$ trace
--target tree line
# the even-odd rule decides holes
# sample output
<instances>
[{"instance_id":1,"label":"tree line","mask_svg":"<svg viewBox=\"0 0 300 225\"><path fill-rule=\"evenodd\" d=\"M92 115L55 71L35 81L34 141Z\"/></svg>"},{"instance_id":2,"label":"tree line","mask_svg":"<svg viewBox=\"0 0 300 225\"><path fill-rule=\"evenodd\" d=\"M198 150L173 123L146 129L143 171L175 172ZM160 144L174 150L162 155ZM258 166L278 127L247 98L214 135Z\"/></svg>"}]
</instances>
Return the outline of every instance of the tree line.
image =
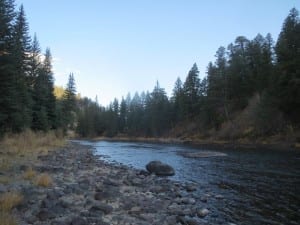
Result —
<instances>
[{"instance_id":1,"label":"tree line","mask_svg":"<svg viewBox=\"0 0 300 225\"><path fill-rule=\"evenodd\" d=\"M164 89L157 83L151 92L135 93L132 97L129 93L126 98L116 99L107 107L102 107L97 102L87 98L81 99L78 103L78 121L77 132L82 136L92 136L103 135L112 136L116 135L143 136L158 136L165 135L180 136L197 134L208 135L216 135L227 138L233 138L245 136L252 136L271 135L289 131L293 132L299 130L300 118L300 23L298 10L293 7L284 21L280 34L275 44L270 34L263 36L259 33L254 39L250 40L243 36L239 36L231 43L226 48L222 46L216 52L215 61L208 64L206 76L200 80L198 66L194 64L183 81L178 78L175 83L172 96L168 97Z\"/></svg>"},{"instance_id":2,"label":"tree line","mask_svg":"<svg viewBox=\"0 0 300 225\"><path fill-rule=\"evenodd\" d=\"M20 132L26 129L47 131L52 129L75 130L79 135L84 137L105 135L110 136L120 135L154 137L162 136L187 137L195 135L202 136L215 136L223 138L239 138L245 136L256 137L291 132L299 132L300 116L300 24L298 9L292 8L284 22L278 39L275 44L270 34L263 36L259 34L251 40L243 36L238 37L226 47L222 46L216 51L215 62L210 62L207 67L206 76L200 80L198 66L194 64L183 81L179 77L175 82L172 94L169 98L164 89L160 86L158 80L152 91L130 94L120 100L116 99L106 107L99 105L98 100L93 100L76 96L76 91L74 75L70 73L68 82L65 88L55 87L52 66L52 57L49 47L43 54L36 35L30 38L29 29L23 5L17 11L13 0L0 0L0 135L9 132Z\"/></svg>"},{"instance_id":3,"label":"tree line","mask_svg":"<svg viewBox=\"0 0 300 225\"><path fill-rule=\"evenodd\" d=\"M48 47L43 55L36 35L32 38L29 34L29 26L26 17L23 5L16 11L14 0L0 0L0 136L7 132L19 132L28 129L47 131L51 129L62 129L66 130L74 123L73 118L75 102L75 86L73 74L70 74L68 84L61 99L56 98L54 94L54 82L52 66L52 55Z\"/></svg>"}]
</instances>

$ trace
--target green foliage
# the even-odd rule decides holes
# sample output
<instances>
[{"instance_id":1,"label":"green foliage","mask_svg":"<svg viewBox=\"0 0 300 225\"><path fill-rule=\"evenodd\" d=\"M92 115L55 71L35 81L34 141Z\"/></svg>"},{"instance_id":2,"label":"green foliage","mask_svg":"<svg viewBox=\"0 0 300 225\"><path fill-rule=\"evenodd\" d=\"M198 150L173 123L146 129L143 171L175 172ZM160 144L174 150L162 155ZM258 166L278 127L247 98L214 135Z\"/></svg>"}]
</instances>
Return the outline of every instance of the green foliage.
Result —
<instances>
[{"instance_id":1,"label":"green foliage","mask_svg":"<svg viewBox=\"0 0 300 225\"><path fill-rule=\"evenodd\" d=\"M63 95L62 102L62 108L63 122L63 126L65 130L68 129L75 129L76 111L76 91L74 75L71 73L70 72L68 82Z\"/></svg>"},{"instance_id":2,"label":"green foliage","mask_svg":"<svg viewBox=\"0 0 300 225\"><path fill-rule=\"evenodd\" d=\"M80 134L89 135L103 135L113 136L119 134L127 134L131 136L159 136L167 134L178 127L190 133L201 132L205 134L209 132L219 137L230 138L240 138L245 136L256 137L263 135L273 135L283 131L288 124L292 124L292 127L299 126L299 101L300 97L299 93L300 87L299 78L299 42L300 38L298 13L297 9L292 9L285 22L274 52L273 41L270 33L265 36L258 34L252 41L243 36L237 37L233 43L229 44L228 48L220 47L216 53L216 59L214 63L209 63L206 76L201 81L196 63L194 64L187 75L184 83L178 78L175 83L172 95L169 100L164 90L159 86L158 82L151 93L136 93L132 99L129 93L126 99L122 98L120 105L117 99L105 109L93 104L94 110L91 110L91 103L80 110Z\"/></svg>"},{"instance_id":3,"label":"green foliage","mask_svg":"<svg viewBox=\"0 0 300 225\"><path fill-rule=\"evenodd\" d=\"M275 84L274 93L278 100L278 106L285 114L290 121L299 125L300 123L300 57L300 22L299 13L294 7L290 12L288 16L285 20L275 48L277 57L277 63L276 67L277 71L277 76L274 80Z\"/></svg>"},{"instance_id":4,"label":"green foliage","mask_svg":"<svg viewBox=\"0 0 300 225\"><path fill-rule=\"evenodd\" d=\"M28 32L29 28L26 17L23 5L21 5L20 9L16 12L14 8L14 0L0 0L0 94L0 135L6 132L19 132L26 129L31 128L45 131L63 126L61 108L60 104L56 99L53 93L54 89L54 83L51 60L52 60L50 49L46 49L44 61L41 61L41 50L36 35L34 37L32 43Z\"/></svg>"}]
</instances>

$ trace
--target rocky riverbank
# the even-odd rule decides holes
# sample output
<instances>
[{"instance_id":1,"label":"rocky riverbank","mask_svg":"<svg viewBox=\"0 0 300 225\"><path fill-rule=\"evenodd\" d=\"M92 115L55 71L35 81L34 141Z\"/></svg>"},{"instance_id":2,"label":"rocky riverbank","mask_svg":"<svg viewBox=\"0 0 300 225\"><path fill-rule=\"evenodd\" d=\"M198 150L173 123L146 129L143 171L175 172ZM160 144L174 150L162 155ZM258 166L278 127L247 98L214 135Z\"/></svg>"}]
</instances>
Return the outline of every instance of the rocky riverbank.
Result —
<instances>
[{"instance_id":1,"label":"rocky riverbank","mask_svg":"<svg viewBox=\"0 0 300 225\"><path fill-rule=\"evenodd\" d=\"M84 146L72 142L68 146L44 156L39 156L39 160L32 165L33 170L49 175L52 179L51 185L39 186L28 180L22 180L9 184L0 186L0 192L17 191L23 195L23 202L13 210L13 214L18 220L21 225L29 224L38 225L78 225L131 224L138 225L157 224L162 225L187 224L191 225L198 224L210 224L204 218L210 212L206 207L205 197L195 196L196 187L192 184L185 184L158 177L149 174L145 171L136 170L120 165L114 165L106 163L93 155L93 149L88 146ZM27 170L27 165L20 165L18 170L23 171Z\"/></svg>"}]
</instances>

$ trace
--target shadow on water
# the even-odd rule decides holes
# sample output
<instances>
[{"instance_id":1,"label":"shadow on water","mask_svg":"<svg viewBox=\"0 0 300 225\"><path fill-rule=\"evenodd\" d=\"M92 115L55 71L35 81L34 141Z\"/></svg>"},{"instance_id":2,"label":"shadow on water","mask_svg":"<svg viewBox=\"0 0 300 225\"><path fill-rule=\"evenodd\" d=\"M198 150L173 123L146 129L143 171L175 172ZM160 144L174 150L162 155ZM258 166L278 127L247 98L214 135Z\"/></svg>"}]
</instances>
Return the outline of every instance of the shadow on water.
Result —
<instances>
[{"instance_id":1,"label":"shadow on water","mask_svg":"<svg viewBox=\"0 0 300 225\"><path fill-rule=\"evenodd\" d=\"M139 169L144 169L146 164L152 160L160 160L171 165L175 169L176 175L170 179L185 182L195 182L198 186L197 196L204 201L200 202L212 212L206 218L211 224L227 224L231 223L252 225L253 224L299 224L300 218L300 196L299 192L300 176L300 152L284 152L265 150L227 150L222 151L227 156L219 156L199 158L186 158L180 155L181 152L189 152L210 151L206 149L197 149L180 145L174 145L141 143L109 142L102 141L88 144L95 146L97 154L104 156L106 161L121 163Z\"/></svg>"}]
</instances>

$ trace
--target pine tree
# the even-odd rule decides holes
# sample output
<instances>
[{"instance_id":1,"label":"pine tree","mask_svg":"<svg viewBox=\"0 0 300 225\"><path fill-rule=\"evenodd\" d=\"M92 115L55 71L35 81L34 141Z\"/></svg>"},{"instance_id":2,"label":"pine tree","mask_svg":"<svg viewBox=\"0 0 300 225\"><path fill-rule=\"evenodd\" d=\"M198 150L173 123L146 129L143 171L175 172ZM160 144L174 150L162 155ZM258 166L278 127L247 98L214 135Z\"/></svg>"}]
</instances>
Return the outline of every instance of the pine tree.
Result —
<instances>
[{"instance_id":1,"label":"pine tree","mask_svg":"<svg viewBox=\"0 0 300 225\"><path fill-rule=\"evenodd\" d=\"M235 41L234 44L230 44L228 47L229 54L228 65L228 79L230 80L229 85L228 93L228 97L231 101L231 106L232 110L240 110L245 108L248 102L248 98L251 97L252 92L251 89L251 77L249 72L249 68L247 64L247 56L246 51L249 44L249 40L243 36L238 36Z\"/></svg>"},{"instance_id":2,"label":"pine tree","mask_svg":"<svg viewBox=\"0 0 300 225\"><path fill-rule=\"evenodd\" d=\"M196 116L199 111L199 100L200 86L199 71L196 63L194 63L194 64L190 71L189 72L183 85L184 106L184 113L186 118L190 118Z\"/></svg>"},{"instance_id":3,"label":"pine tree","mask_svg":"<svg viewBox=\"0 0 300 225\"><path fill-rule=\"evenodd\" d=\"M122 134L123 133L126 131L127 125L127 105L125 100L122 96L122 99L120 105L120 113L119 126L119 130Z\"/></svg>"},{"instance_id":4,"label":"pine tree","mask_svg":"<svg viewBox=\"0 0 300 225\"><path fill-rule=\"evenodd\" d=\"M43 62L40 66L38 70L38 75L35 80L33 88L33 99L34 103L33 110L33 120L32 129L45 130L56 128L56 100L54 94L54 82L52 69L51 58L51 54L49 49L47 49L45 54L45 58ZM47 122L44 122L46 114ZM42 127L44 125L47 127Z\"/></svg>"},{"instance_id":5,"label":"pine tree","mask_svg":"<svg viewBox=\"0 0 300 225\"><path fill-rule=\"evenodd\" d=\"M32 105L32 101L28 86L26 81L26 77L28 73L29 65L29 61L30 43L31 41L28 32L28 25L25 16L23 5L22 4L18 13L17 12L16 22L14 26L13 42L14 46L12 55L14 63L14 75L16 98L16 110L13 115L14 115L13 130L20 131L26 127L30 127L31 123L31 117L32 113L31 111Z\"/></svg>"},{"instance_id":6,"label":"pine tree","mask_svg":"<svg viewBox=\"0 0 300 225\"><path fill-rule=\"evenodd\" d=\"M47 101L45 106L47 111L48 118L48 122L50 126L51 130L52 129L56 128L56 109L55 111L56 103L56 99L54 95L54 81L52 69L52 56L49 48L46 49L46 50L44 62L43 61L42 73L45 73L47 85Z\"/></svg>"},{"instance_id":7,"label":"pine tree","mask_svg":"<svg viewBox=\"0 0 300 225\"><path fill-rule=\"evenodd\" d=\"M63 104L62 109L64 120L63 118L64 124L64 129L74 129L75 122L76 118L76 90L75 81L73 73L70 73L69 76L68 81L63 97Z\"/></svg>"},{"instance_id":8,"label":"pine tree","mask_svg":"<svg viewBox=\"0 0 300 225\"><path fill-rule=\"evenodd\" d=\"M41 51L40 47L36 34L34 34L34 37L32 42L31 45L29 57L29 69L27 77L27 83L29 86L31 90L32 90L40 70L41 64L41 60L40 55L41 57Z\"/></svg>"},{"instance_id":9,"label":"pine tree","mask_svg":"<svg viewBox=\"0 0 300 225\"><path fill-rule=\"evenodd\" d=\"M278 98L278 105L281 110L289 117L289 119L299 124L300 122L300 57L300 24L299 13L294 7L290 12L288 16L285 20L275 48L277 56L277 64L278 76L276 80L276 89L274 93Z\"/></svg>"},{"instance_id":10,"label":"pine tree","mask_svg":"<svg viewBox=\"0 0 300 225\"><path fill-rule=\"evenodd\" d=\"M175 123L182 121L184 117L184 102L183 89L183 85L181 79L178 77L174 85L172 96L171 98L171 102L173 106L172 113L173 116L172 116Z\"/></svg>"},{"instance_id":11,"label":"pine tree","mask_svg":"<svg viewBox=\"0 0 300 225\"><path fill-rule=\"evenodd\" d=\"M16 93L13 76L15 72L14 70L12 54L13 42L13 25L15 16L14 7L14 0L0 0L0 97L0 134L7 130L11 130L13 119L12 113L15 112L16 106L15 102L16 98Z\"/></svg>"},{"instance_id":12,"label":"pine tree","mask_svg":"<svg viewBox=\"0 0 300 225\"><path fill-rule=\"evenodd\" d=\"M154 136L161 136L170 126L170 110L168 98L164 89L159 86L158 80L151 94L151 99L149 103L148 109L150 114L150 126L151 134Z\"/></svg>"}]
</instances>

